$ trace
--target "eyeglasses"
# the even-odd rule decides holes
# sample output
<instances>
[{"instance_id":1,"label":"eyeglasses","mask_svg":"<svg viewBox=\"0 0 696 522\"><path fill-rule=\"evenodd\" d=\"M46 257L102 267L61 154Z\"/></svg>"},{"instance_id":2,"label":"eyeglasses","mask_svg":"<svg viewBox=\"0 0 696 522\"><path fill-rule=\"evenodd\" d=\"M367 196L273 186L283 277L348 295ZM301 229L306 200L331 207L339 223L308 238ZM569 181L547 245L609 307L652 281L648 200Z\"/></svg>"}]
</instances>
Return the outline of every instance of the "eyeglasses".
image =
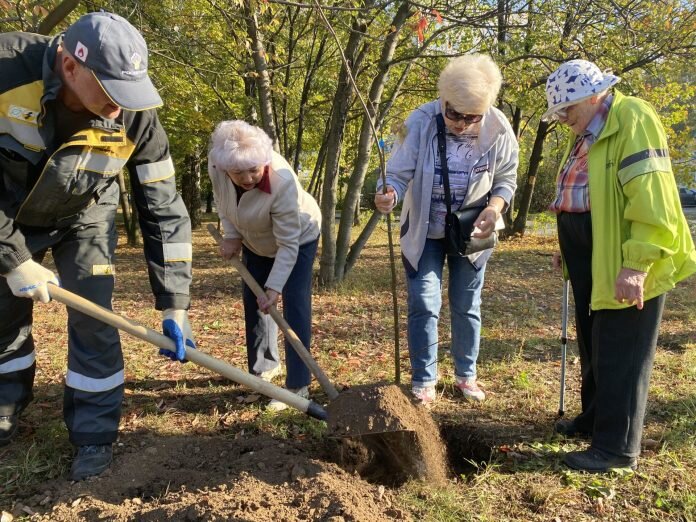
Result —
<instances>
[{"instance_id":1,"label":"eyeglasses","mask_svg":"<svg viewBox=\"0 0 696 522\"><path fill-rule=\"evenodd\" d=\"M465 124L469 125L480 122L483 118L483 115L477 114L462 114L456 111L446 101L445 106L445 115L449 120L457 122L462 120Z\"/></svg>"},{"instance_id":2,"label":"eyeglasses","mask_svg":"<svg viewBox=\"0 0 696 522\"><path fill-rule=\"evenodd\" d=\"M551 115L551 119L554 120L558 120L565 119L568 117L567 108L563 108L565 109L560 109L555 112L555 113Z\"/></svg>"}]
</instances>

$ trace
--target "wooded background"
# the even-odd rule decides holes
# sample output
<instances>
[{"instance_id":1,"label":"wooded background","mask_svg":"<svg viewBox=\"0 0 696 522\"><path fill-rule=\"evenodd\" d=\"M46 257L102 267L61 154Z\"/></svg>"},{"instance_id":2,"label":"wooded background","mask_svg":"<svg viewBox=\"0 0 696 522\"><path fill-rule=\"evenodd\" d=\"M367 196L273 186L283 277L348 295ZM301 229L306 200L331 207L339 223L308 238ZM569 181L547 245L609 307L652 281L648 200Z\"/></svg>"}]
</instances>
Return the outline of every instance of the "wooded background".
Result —
<instances>
[{"instance_id":1,"label":"wooded background","mask_svg":"<svg viewBox=\"0 0 696 522\"><path fill-rule=\"evenodd\" d=\"M381 217L375 213L361 223L360 208L371 208L379 166L378 151L370 125L374 126L387 154L405 117L419 105L436 98L438 74L449 58L472 52L490 53L503 71L504 83L496 105L509 117L521 147L516 199L506 215L506 234L523 234L529 213L542 211L549 205L566 131L554 123L539 121L546 107L543 85L549 73L567 59L585 58L623 77L617 89L646 99L656 107L668 131L673 165L679 181L693 181L696 117L693 110L695 97L696 15L692 0L446 0L442 1L358 0L317 1L255 0L62 1L0 0L0 31L24 30L56 35L85 12L104 9L123 15L144 34L150 48L150 73L166 105L158 112L169 136L181 191L195 227L199 225L204 200L212 210L211 186L206 173L207 142L215 124L224 119L243 119L263 127L320 203L323 219L319 280L327 287L342 281L359 256L360 249ZM359 101L340 56L342 50L369 109L366 113ZM125 218L133 240L135 233L126 209Z\"/></svg>"}]
</instances>

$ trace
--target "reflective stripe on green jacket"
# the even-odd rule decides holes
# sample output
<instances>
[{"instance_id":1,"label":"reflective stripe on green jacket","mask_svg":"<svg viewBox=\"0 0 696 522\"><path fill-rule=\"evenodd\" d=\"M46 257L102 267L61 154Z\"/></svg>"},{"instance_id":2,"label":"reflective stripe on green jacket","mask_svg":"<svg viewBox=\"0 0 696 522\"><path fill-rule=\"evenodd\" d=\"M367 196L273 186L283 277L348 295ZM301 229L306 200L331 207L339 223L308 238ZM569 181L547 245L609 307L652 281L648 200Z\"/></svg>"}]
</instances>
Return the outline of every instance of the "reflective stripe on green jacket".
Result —
<instances>
[{"instance_id":1,"label":"reflective stripe on green jacket","mask_svg":"<svg viewBox=\"0 0 696 522\"><path fill-rule=\"evenodd\" d=\"M677 283L696 272L696 252L689 228L680 205L678 191L672 171L666 135L655 110L645 101L616 92L604 129L590 149L588 157L589 182L593 240L591 309L623 309L630 305L619 303L614 297L615 281L622 267L647 272L644 288L644 300L658 296L673 288ZM570 152L575 139L571 139L562 164Z\"/></svg>"}]
</instances>

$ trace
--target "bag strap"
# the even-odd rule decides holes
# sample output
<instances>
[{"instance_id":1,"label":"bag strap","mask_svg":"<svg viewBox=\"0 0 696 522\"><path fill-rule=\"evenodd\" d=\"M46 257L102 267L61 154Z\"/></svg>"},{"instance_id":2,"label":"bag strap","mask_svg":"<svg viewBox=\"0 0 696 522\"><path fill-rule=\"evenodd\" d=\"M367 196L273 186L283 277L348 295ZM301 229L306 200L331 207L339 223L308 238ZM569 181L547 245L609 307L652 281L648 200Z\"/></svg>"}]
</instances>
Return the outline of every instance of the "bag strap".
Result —
<instances>
[{"instance_id":1,"label":"bag strap","mask_svg":"<svg viewBox=\"0 0 696 522\"><path fill-rule=\"evenodd\" d=\"M443 177L443 181L445 194L446 211L447 209L446 219L449 220L452 213L451 210L451 199L449 179L449 174L446 153L446 136L444 119L441 113L436 115L437 130L438 148L440 159L441 173Z\"/></svg>"}]
</instances>

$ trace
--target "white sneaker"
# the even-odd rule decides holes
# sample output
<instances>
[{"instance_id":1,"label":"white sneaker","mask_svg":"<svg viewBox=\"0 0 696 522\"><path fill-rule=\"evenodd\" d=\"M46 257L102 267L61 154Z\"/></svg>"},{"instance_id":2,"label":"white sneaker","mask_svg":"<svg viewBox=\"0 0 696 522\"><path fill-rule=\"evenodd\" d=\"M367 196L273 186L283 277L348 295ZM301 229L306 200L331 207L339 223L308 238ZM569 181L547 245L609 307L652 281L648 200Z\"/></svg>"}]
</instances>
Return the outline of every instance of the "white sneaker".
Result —
<instances>
[{"instance_id":1,"label":"white sneaker","mask_svg":"<svg viewBox=\"0 0 696 522\"><path fill-rule=\"evenodd\" d=\"M412 393L421 404L426 405L432 404L436 399L437 394L436 389L434 385L428 386L423 386L413 385L411 391Z\"/></svg>"},{"instance_id":2,"label":"white sneaker","mask_svg":"<svg viewBox=\"0 0 696 522\"><path fill-rule=\"evenodd\" d=\"M282 411L288 408L289 406L283 402L276 399L272 399L269 403L266 408L267 410L276 411ZM302 398L309 399L309 393L308 386L303 386L305 387L294 389L289 389L287 390L297 395Z\"/></svg>"},{"instance_id":3,"label":"white sneaker","mask_svg":"<svg viewBox=\"0 0 696 522\"><path fill-rule=\"evenodd\" d=\"M480 389L477 383L476 377L462 377L456 376L456 386L462 393L465 399L480 402L484 400L486 396L483 390Z\"/></svg>"},{"instance_id":4,"label":"white sneaker","mask_svg":"<svg viewBox=\"0 0 696 522\"><path fill-rule=\"evenodd\" d=\"M277 376L281 373L281 368L280 364L275 367L259 374L258 377L267 382L270 382Z\"/></svg>"}]
</instances>

